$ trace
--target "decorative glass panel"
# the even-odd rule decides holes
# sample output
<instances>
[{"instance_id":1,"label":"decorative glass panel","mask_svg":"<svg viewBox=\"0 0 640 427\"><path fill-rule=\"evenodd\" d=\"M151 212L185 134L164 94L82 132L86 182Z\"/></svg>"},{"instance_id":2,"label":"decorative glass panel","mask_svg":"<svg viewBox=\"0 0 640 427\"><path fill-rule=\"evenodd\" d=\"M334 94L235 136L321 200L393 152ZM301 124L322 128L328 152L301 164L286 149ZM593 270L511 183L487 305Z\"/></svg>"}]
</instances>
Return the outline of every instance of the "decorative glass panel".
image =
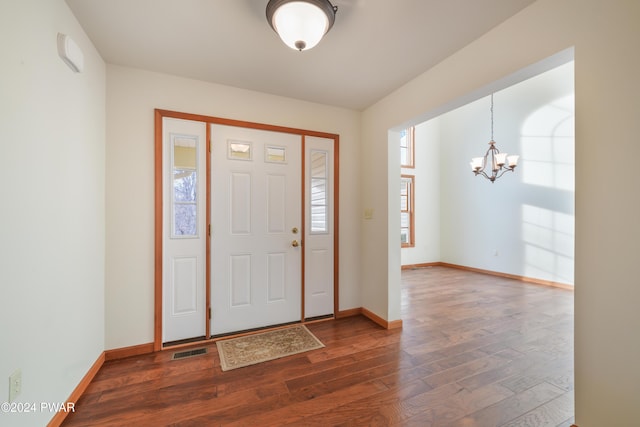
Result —
<instances>
[{"instance_id":1,"label":"decorative glass panel","mask_svg":"<svg viewBox=\"0 0 640 427\"><path fill-rule=\"evenodd\" d=\"M197 163L198 165L197 137L172 135L172 149L171 153L172 171L172 237L197 237L197 233L198 177Z\"/></svg>"},{"instance_id":2,"label":"decorative glass panel","mask_svg":"<svg viewBox=\"0 0 640 427\"><path fill-rule=\"evenodd\" d=\"M197 172L193 171L177 169L178 170L174 170L174 202L196 202L197 192Z\"/></svg>"},{"instance_id":3,"label":"decorative glass panel","mask_svg":"<svg viewBox=\"0 0 640 427\"><path fill-rule=\"evenodd\" d=\"M311 176L315 178L326 178L327 172L327 153L325 152L313 151L311 154Z\"/></svg>"},{"instance_id":4,"label":"decorative glass panel","mask_svg":"<svg viewBox=\"0 0 640 427\"><path fill-rule=\"evenodd\" d=\"M311 233L324 233L328 232L328 216L329 212L328 205L328 152L312 150L310 154L311 160L310 174L311 176L310 190L311 212Z\"/></svg>"},{"instance_id":5,"label":"decorative glass panel","mask_svg":"<svg viewBox=\"0 0 640 427\"><path fill-rule=\"evenodd\" d=\"M273 163L286 163L286 147L269 146L265 146L265 161Z\"/></svg>"},{"instance_id":6,"label":"decorative glass panel","mask_svg":"<svg viewBox=\"0 0 640 427\"><path fill-rule=\"evenodd\" d=\"M193 202L188 204L174 204L174 235L179 236L197 236L197 205Z\"/></svg>"},{"instance_id":7,"label":"decorative glass panel","mask_svg":"<svg viewBox=\"0 0 640 427\"><path fill-rule=\"evenodd\" d=\"M326 219L327 217L327 206L312 206L311 211L311 228L313 232L328 232Z\"/></svg>"},{"instance_id":8,"label":"decorative glass panel","mask_svg":"<svg viewBox=\"0 0 640 427\"><path fill-rule=\"evenodd\" d=\"M232 140L228 140L228 158L236 160L252 160L252 149L251 142L236 141Z\"/></svg>"},{"instance_id":9,"label":"decorative glass panel","mask_svg":"<svg viewBox=\"0 0 640 427\"><path fill-rule=\"evenodd\" d=\"M322 179L312 178L311 185L311 205L326 205L326 179Z\"/></svg>"}]
</instances>

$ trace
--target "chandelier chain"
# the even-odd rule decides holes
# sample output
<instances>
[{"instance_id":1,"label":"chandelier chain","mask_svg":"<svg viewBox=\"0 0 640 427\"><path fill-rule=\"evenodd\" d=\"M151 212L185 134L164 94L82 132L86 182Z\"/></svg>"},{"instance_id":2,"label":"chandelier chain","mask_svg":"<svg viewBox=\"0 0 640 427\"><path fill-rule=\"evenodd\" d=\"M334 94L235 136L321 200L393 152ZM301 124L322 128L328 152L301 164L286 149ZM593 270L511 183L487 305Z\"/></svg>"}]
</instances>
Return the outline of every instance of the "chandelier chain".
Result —
<instances>
[{"instance_id":1,"label":"chandelier chain","mask_svg":"<svg viewBox=\"0 0 640 427\"><path fill-rule=\"evenodd\" d=\"M489 140L493 141L494 139L494 114L493 107L494 109L493 96L493 92L491 95L491 101L490 110L491 122L490 120L491 126L491 139Z\"/></svg>"}]
</instances>

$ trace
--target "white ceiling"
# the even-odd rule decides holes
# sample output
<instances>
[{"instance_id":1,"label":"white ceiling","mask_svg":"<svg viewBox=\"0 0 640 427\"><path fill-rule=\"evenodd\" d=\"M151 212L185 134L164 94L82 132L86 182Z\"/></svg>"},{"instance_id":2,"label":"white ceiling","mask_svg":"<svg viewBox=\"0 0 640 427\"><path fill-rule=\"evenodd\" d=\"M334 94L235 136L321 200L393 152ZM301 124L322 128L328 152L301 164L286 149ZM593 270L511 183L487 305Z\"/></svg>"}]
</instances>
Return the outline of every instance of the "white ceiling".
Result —
<instances>
[{"instance_id":1,"label":"white ceiling","mask_svg":"<svg viewBox=\"0 0 640 427\"><path fill-rule=\"evenodd\" d=\"M266 0L65 0L104 59L108 63L138 68L351 109L362 110L436 64L536 0L332 0L338 9L334 26L317 47L304 52L295 51L285 46L269 25L265 16ZM492 58L478 58L489 62Z\"/></svg>"}]
</instances>

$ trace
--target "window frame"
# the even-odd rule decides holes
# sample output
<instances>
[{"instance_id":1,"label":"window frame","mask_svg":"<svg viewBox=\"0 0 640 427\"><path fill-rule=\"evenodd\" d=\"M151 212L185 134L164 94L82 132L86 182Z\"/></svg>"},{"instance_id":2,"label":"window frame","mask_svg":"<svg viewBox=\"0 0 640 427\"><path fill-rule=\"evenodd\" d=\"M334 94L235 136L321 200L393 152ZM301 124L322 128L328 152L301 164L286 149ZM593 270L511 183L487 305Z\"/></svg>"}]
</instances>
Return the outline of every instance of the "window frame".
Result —
<instances>
[{"instance_id":1,"label":"window frame","mask_svg":"<svg viewBox=\"0 0 640 427\"><path fill-rule=\"evenodd\" d=\"M170 186L171 190L170 201L170 215L171 221L169 239L196 239L200 238L200 228L198 224L198 220L200 200L200 195L198 189L199 180L201 179L198 164L201 154L198 145L197 138L192 135L171 134L170 151ZM196 183L195 186L195 196L194 200L176 200L176 194L175 190L176 176L176 172L192 172L195 176ZM181 234L177 233L176 222L176 206L195 206L195 234ZM177 142L180 138L194 140L195 156L195 162L193 167L182 165L176 165L176 160L175 147L179 146Z\"/></svg>"},{"instance_id":2,"label":"window frame","mask_svg":"<svg viewBox=\"0 0 640 427\"><path fill-rule=\"evenodd\" d=\"M309 193L310 195L308 208L309 212L308 224L309 228L309 233L313 235L326 235L330 234L330 220L329 216L330 210L330 194L329 157L329 153L327 150L317 149L311 149L309 153L310 160L309 181ZM313 161L313 155L317 153L323 155L324 159L324 166L322 176L314 176L313 171L314 169L312 165ZM323 219L324 225L324 229L314 229L314 207L324 207ZM322 199L322 203L318 203L319 199L318 198L314 199L313 195L314 181L324 181L324 186L325 190Z\"/></svg>"},{"instance_id":3,"label":"window frame","mask_svg":"<svg viewBox=\"0 0 640 427\"><path fill-rule=\"evenodd\" d=\"M407 164L403 163L403 158L402 153L400 157L401 168L415 168L415 127L412 126L406 129L407 135L405 139L407 142L406 146L404 145L401 137L400 146L401 154L403 148L407 150L408 154L409 163Z\"/></svg>"},{"instance_id":4,"label":"window frame","mask_svg":"<svg viewBox=\"0 0 640 427\"><path fill-rule=\"evenodd\" d=\"M409 238L409 242L407 243L401 241L401 247L404 248L415 247L415 175L401 174L401 184L403 180L409 181L409 185L407 197L408 201L408 209L403 211L401 202L401 207L400 214L407 213L409 216L409 227L402 227L402 220L400 229L402 237L402 230L408 228L409 232L408 234ZM401 188L401 198L403 197L402 190L402 185Z\"/></svg>"}]
</instances>

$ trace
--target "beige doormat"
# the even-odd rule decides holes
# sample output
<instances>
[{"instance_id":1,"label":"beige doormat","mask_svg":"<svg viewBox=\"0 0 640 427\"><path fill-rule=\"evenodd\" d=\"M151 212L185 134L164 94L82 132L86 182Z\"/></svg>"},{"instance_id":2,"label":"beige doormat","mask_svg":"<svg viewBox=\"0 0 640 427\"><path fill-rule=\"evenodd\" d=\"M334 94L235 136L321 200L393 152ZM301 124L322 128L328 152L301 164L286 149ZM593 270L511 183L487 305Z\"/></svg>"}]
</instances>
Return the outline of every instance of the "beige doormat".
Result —
<instances>
[{"instance_id":1,"label":"beige doormat","mask_svg":"<svg viewBox=\"0 0 640 427\"><path fill-rule=\"evenodd\" d=\"M322 343L303 325L296 326L235 338L217 341L216 343L221 363L222 370L226 371L243 367L267 361L324 347Z\"/></svg>"}]
</instances>

